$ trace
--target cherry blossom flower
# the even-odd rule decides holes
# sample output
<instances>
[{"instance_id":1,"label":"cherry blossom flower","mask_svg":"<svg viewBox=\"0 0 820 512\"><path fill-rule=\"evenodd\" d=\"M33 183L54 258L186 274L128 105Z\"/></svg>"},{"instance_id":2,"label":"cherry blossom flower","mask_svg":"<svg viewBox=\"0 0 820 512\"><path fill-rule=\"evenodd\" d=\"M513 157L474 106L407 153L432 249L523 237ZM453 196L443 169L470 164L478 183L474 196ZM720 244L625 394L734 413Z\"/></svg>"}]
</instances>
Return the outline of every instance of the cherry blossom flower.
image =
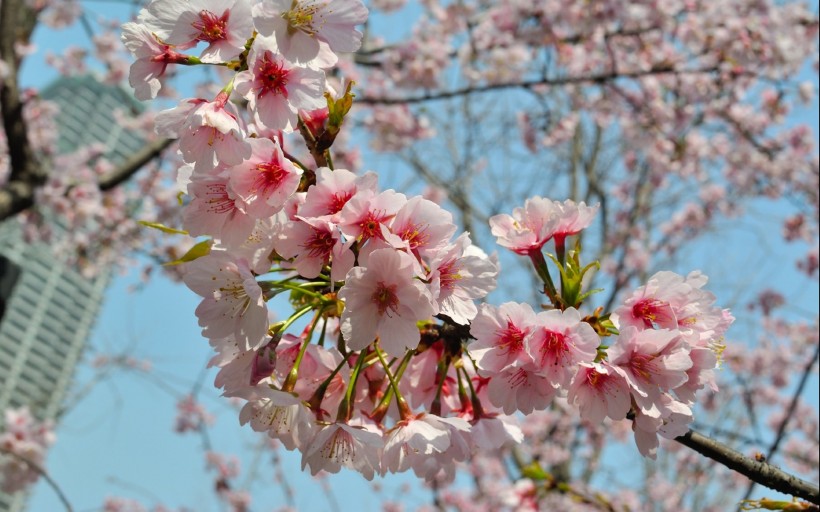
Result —
<instances>
[{"instance_id":1,"label":"cherry blossom flower","mask_svg":"<svg viewBox=\"0 0 820 512\"><path fill-rule=\"evenodd\" d=\"M336 281L343 280L348 271L354 266L355 256L347 244L342 241L340 232L329 221L321 219L309 219L299 217L295 220L286 222L280 229L275 245L277 252L284 258L294 258L293 265L300 275L310 279L317 277L325 265L331 264L331 280Z\"/></svg>"},{"instance_id":2,"label":"cherry blossom flower","mask_svg":"<svg viewBox=\"0 0 820 512\"><path fill-rule=\"evenodd\" d=\"M534 251L540 250L552 237L559 222L554 202L540 197L534 197L526 200L523 208L518 207L513 210L513 215L503 214L496 215L490 218L491 233L497 237L497 244L510 249L518 254L527 255Z\"/></svg>"},{"instance_id":3,"label":"cherry blossom flower","mask_svg":"<svg viewBox=\"0 0 820 512\"><path fill-rule=\"evenodd\" d=\"M316 170L316 184L308 189L304 204L299 210L299 215L306 217L325 217L338 224L339 214L347 202L358 192L367 190L376 193L378 178L375 173L369 172L359 176L346 169L338 169L332 170L326 167L321 167Z\"/></svg>"},{"instance_id":4,"label":"cherry blossom flower","mask_svg":"<svg viewBox=\"0 0 820 512\"><path fill-rule=\"evenodd\" d=\"M574 308L569 308L563 311L554 310L537 313L534 329L526 341L527 350L533 360L534 365L542 375L546 376L553 386L564 388L568 386L578 364L584 362L592 362L596 357L600 339L594 329L587 323L581 321L580 313Z\"/></svg>"},{"instance_id":5,"label":"cherry blossom flower","mask_svg":"<svg viewBox=\"0 0 820 512\"><path fill-rule=\"evenodd\" d=\"M569 387L567 399L570 404L578 404L581 418L593 424L600 424L606 416L617 421L625 419L631 406L630 391L627 382L619 369L605 362L600 363L580 363L579 368Z\"/></svg>"},{"instance_id":6,"label":"cherry blossom flower","mask_svg":"<svg viewBox=\"0 0 820 512\"><path fill-rule=\"evenodd\" d=\"M253 13L257 30L264 36L274 36L279 50L287 59L297 62L308 63L319 55L322 43L326 44L332 52L355 52L360 48L362 34L353 27L367 20L368 10L360 0L273 0L254 6Z\"/></svg>"},{"instance_id":7,"label":"cherry blossom flower","mask_svg":"<svg viewBox=\"0 0 820 512\"><path fill-rule=\"evenodd\" d=\"M130 66L129 83L134 89L136 98L142 100L155 99L161 87L160 79L165 73L168 64L175 63L184 63L188 61L188 56L175 51L173 46L160 42L144 25L131 22L122 25L122 42L136 59Z\"/></svg>"},{"instance_id":8,"label":"cherry blossom flower","mask_svg":"<svg viewBox=\"0 0 820 512\"><path fill-rule=\"evenodd\" d=\"M241 425L249 423L254 431L267 432L269 436L282 442L288 450L306 448L315 431L315 417L300 398L291 393L273 389L265 385L237 391L228 396L238 396L249 401L242 407L239 417Z\"/></svg>"},{"instance_id":9,"label":"cherry blossom flower","mask_svg":"<svg viewBox=\"0 0 820 512\"><path fill-rule=\"evenodd\" d=\"M174 0L153 0L140 13L138 20L165 43L184 48L191 48L201 41L208 44L201 54L201 61L209 63L226 62L238 56L243 50L247 39L251 37L254 29L249 0L191 0L187 2L181 2Z\"/></svg>"},{"instance_id":10,"label":"cherry blossom flower","mask_svg":"<svg viewBox=\"0 0 820 512\"><path fill-rule=\"evenodd\" d=\"M472 245L467 233L463 233L454 243L440 250L430 263L428 278L433 295L439 306L439 312L446 315L458 324L466 325L477 315L477 308L472 300L483 298L495 288L499 265L477 247Z\"/></svg>"},{"instance_id":11,"label":"cherry blossom flower","mask_svg":"<svg viewBox=\"0 0 820 512\"><path fill-rule=\"evenodd\" d=\"M0 434L0 447L8 454L0 454L0 491L7 493L13 493L27 488L38 480L41 473L19 458L27 460L39 467L44 467L47 449L56 441L51 422L47 421L41 422L34 418L27 407L16 409L5 409L4 414L4 429Z\"/></svg>"},{"instance_id":12,"label":"cherry blossom flower","mask_svg":"<svg viewBox=\"0 0 820 512\"><path fill-rule=\"evenodd\" d=\"M661 391L673 389L686 382L688 378L686 372L693 364L689 353L690 349L677 330L647 330L641 331L634 327L630 326L621 330L617 342L608 349L610 365L620 367L629 385L636 403L646 415L657 418L660 413L658 407Z\"/></svg>"},{"instance_id":13,"label":"cherry blossom flower","mask_svg":"<svg viewBox=\"0 0 820 512\"><path fill-rule=\"evenodd\" d=\"M228 100L228 94L224 91L219 93L214 101L210 102L200 99L183 99L178 106L157 114L157 133L163 136L180 139L179 148L184 160L194 164L195 172L206 172L213 169L220 163L229 166L235 166L251 156L251 145L245 140L246 130L236 109Z\"/></svg>"},{"instance_id":14,"label":"cherry blossom flower","mask_svg":"<svg viewBox=\"0 0 820 512\"><path fill-rule=\"evenodd\" d=\"M539 374L535 366L530 364L522 367L507 367L492 376L488 385L488 396L491 404L501 409L504 413L509 415L518 412L529 414L536 410L545 410L559 391L557 387L551 383L550 379Z\"/></svg>"},{"instance_id":15,"label":"cherry blossom flower","mask_svg":"<svg viewBox=\"0 0 820 512\"><path fill-rule=\"evenodd\" d=\"M386 433L382 458L382 474L404 472L411 468L420 477L425 470L424 466L432 455L446 452L451 446L454 433L451 429L463 431L469 430L469 423L461 418L445 418L431 414L423 413L417 416L400 421Z\"/></svg>"},{"instance_id":16,"label":"cherry blossom flower","mask_svg":"<svg viewBox=\"0 0 820 512\"><path fill-rule=\"evenodd\" d=\"M339 226L343 234L348 237L359 240L361 245L372 238L383 239L383 229L387 231L388 225L401 207L406 203L407 199L405 195L391 190L387 190L377 194L366 189L357 194L346 202L339 216Z\"/></svg>"},{"instance_id":17,"label":"cherry blossom flower","mask_svg":"<svg viewBox=\"0 0 820 512\"><path fill-rule=\"evenodd\" d=\"M327 105L323 96L325 89L325 78L323 72L307 67L294 64L277 54L273 40L269 38L257 37L248 56L248 70L237 74L235 80L236 91L248 100L248 106L253 113L257 122L272 130L292 131L297 124L299 110L312 110Z\"/></svg>"},{"instance_id":18,"label":"cherry blossom flower","mask_svg":"<svg viewBox=\"0 0 820 512\"><path fill-rule=\"evenodd\" d=\"M512 366L517 367L534 361L526 349L525 341L535 328L536 320L536 314L528 304L521 304L509 302L498 306L482 304L472 322L470 331L475 340L469 346L469 352L474 359L480 373L488 375Z\"/></svg>"},{"instance_id":19,"label":"cherry blossom flower","mask_svg":"<svg viewBox=\"0 0 820 512\"><path fill-rule=\"evenodd\" d=\"M244 210L252 217L261 219L270 217L283 208L286 201L296 190L303 172L285 158L279 145L269 139L259 138L253 138L248 141L251 147L251 156L240 164L230 169L230 181L231 189L242 201L245 205Z\"/></svg>"},{"instance_id":20,"label":"cherry blossom flower","mask_svg":"<svg viewBox=\"0 0 820 512\"><path fill-rule=\"evenodd\" d=\"M348 273L345 285L339 293L339 297L345 301L341 329L350 350L363 350L379 336L381 348L394 357L401 357L407 349L415 348L421 338L416 322L430 317L435 311L433 301L423 284L415 279L413 258L405 253L389 249L378 249L370 255L367 268L355 267Z\"/></svg>"},{"instance_id":21,"label":"cherry blossom flower","mask_svg":"<svg viewBox=\"0 0 820 512\"><path fill-rule=\"evenodd\" d=\"M380 473L380 453L384 443L381 435L367 430L344 423L338 422L322 427L308 443L302 454L302 469L309 468L313 476L322 470L332 473L338 473L343 466L356 470L368 480L372 480L376 473Z\"/></svg>"},{"instance_id":22,"label":"cherry blossom flower","mask_svg":"<svg viewBox=\"0 0 820 512\"><path fill-rule=\"evenodd\" d=\"M250 216L243 210L245 206L238 199L228 183L228 177L226 173L214 175L196 176L188 186L192 199L185 208L183 218L183 226L191 236L209 235L213 236L229 247L235 247L246 241L253 231L256 225L256 219Z\"/></svg>"},{"instance_id":23,"label":"cherry blossom flower","mask_svg":"<svg viewBox=\"0 0 820 512\"><path fill-rule=\"evenodd\" d=\"M644 329L658 328L679 329L689 343L694 346L705 345L720 338L731 323L730 317L724 316L729 313L713 306L716 299L713 294L702 289L708 279L696 270L685 277L663 270L652 276L644 286L637 290L618 308L611 314L613 322L622 327L633 326Z\"/></svg>"},{"instance_id":24,"label":"cherry blossom flower","mask_svg":"<svg viewBox=\"0 0 820 512\"><path fill-rule=\"evenodd\" d=\"M451 214L434 203L419 196L414 196L408 200L396 214L389 225L390 231L403 241L411 252L420 257L426 257L435 255L439 249L443 248L456 230Z\"/></svg>"},{"instance_id":25,"label":"cherry blossom flower","mask_svg":"<svg viewBox=\"0 0 820 512\"><path fill-rule=\"evenodd\" d=\"M203 298L196 311L204 336L210 338L225 338L232 335L243 350L255 350L264 343L268 327L268 311L261 289L245 260L241 259L234 261L230 254L217 252L212 253L187 264L183 279L188 287Z\"/></svg>"}]
</instances>

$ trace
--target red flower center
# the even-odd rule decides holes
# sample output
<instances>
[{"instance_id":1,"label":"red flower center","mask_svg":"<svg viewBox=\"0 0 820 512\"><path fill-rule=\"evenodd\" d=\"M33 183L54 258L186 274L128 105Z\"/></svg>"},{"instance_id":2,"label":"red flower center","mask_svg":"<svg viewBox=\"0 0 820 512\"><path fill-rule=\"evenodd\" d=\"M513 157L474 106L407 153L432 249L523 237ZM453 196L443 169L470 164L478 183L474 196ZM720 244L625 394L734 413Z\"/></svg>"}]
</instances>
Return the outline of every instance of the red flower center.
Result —
<instances>
[{"instance_id":1,"label":"red flower center","mask_svg":"<svg viewBox=\"0 0 820 512\"><path fill-rule=\"evenodd\" d=\"M256 74L261 89L257 96L261 97L269 93L276 95L281 95L287 98L288 92L286 88L289 78L290 70L285 68L283 63L273 59L270 52L266 52L257 65Z\"/></svg>"},{"instance_id":2,"label":"red flower center","mask_svg":"<svg viewBox=\"0 0 820 512\"><path fill-rule=\"evenodd\" d=\"M229 16L229 11L227 10L220 16L206 10L202 10L199 14L199 19L191 25L200 32L196 40L201 41L205 41L210 43L222 40L227 37L227 23Z\"/></svg>"},{"instance_id":3,"label":"red flower center","mask_svg":"<svg viewBox=\"0 0 820 512\"><path fill-rule=\"evenodd\" d=\"M377 305L380 315L383 315L389 311L395 312L399 304L398 296L396 295L397 285L387 285L383 282L379 282L371 297L372 302Z\"/></svg>"}]
</instances>

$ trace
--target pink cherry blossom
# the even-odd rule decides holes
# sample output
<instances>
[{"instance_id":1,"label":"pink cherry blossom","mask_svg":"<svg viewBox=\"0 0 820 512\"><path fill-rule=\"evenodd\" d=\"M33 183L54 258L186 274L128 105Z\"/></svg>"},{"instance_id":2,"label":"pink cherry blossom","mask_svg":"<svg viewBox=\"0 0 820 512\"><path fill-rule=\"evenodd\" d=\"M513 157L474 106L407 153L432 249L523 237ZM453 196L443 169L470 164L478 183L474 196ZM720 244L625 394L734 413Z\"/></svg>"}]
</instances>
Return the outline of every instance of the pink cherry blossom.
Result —
<instances>
[{"instance_id":1,"label":"pink cherry blossom","mask_svg":"<svg viewBox=\"0 0 820 512\"><path fill-rule=\"evenodd\" d=\"M245 260L234 261L230 254L216 252L212 253L187 264L183 279L188 287L203 298L196 311L204 336L210 338L224 338L232 335L243 350L255 350L264 343L268 327L268 311L262 291Z\"/></svg>"},{"instance_id":2,"label":"pink cherry blossom","mask_svg":"<svg viewBox=\"0 0 820 512\"><path fill-rule=\"evenodd\" d=\"M647 330L641 331L634 327L630 326L621 330L617 343L613 344L608 350L610 365L620 367L629 385L636 403L645 414L656 418L659 413L658 404L662 390L674 389L687 381L687 372L693 365L688 344L684 341L679 332L675 330Z\"/></svg>"},{"instance_id":3,"label":"pink cherry blossom","mask_svg":"<svg viewBox=\"0 0 820 512\"><path fill-rule=\"evenodd\" d=\"M245 206L237 197L229 185L227 172L214 175L196 176L188 186L192 199L184 209L183 226L191 236L210 235L218 239L224 244L230 247L235 247L245 242L253 231L256 225L256 220L244 211Z\"/></svg>"},{"instance_id":4,"label":"pink cherry blossom","mask_svg":"<svg viewBox=\"0 0 820 512\"><path fill-rule=\"evenodd\" d=\"M720 338L732 322L727 311L714 307L715 298L713 294L702 289L708 279L699 272L693 272L684 277L672 272L662 271L652 276L644 287L637 290L625 300L623 305L615 310L612 315L613 322L623 327L679 329L689 343L694 346L706 345Z\"/></svg>"},{"instance_id":5,"label":"pink cherry blossom","mask_svg":"<svg viewBox=\"0 0 820 512\"><path fill-rule=\"evenodd\" d=\"M307 63L319 56L321 43L325 43L334 52L354 52L360 47L362 34L353 27L363 23L367 19L368 11L360 0L274 0L254 6L253 10L254 20L258 31L265 36L274 36L279 50L285 57L296 62Z\"/></svg>"},{"instance_id":6,"label":"pink cherry blossom","mask_svg":"<svg viewBox=\"0 0 820 512\"><path fill-rule=\"evenodd\" d=\"M423 284L415 279L413 258L405 253L389 249L379 249L370 255L367 268L355 267L348 273L345 285L339 293L339 297L345 301L345 308L342 315L342 332L349 348L353 350L362 350L379 337L381 346L390 356L401 357L407 349L415 348L421 338L416 322L430 317L435 311L433 301Z\"/></svg>"},{"instance_id":7,"label":"pink cherry blossom","mask_svg":"<svg viewBox=\"0 0 820 512\"><path fill-rule=\"evenodd\" d=\"M527 350L533 360L534 365L542 375L546 376L554 386L564 388L568 386L578 364L592 362L597 354L597 349L601 342L595 330L587 323L581 321L580 313L574 308L569 308L563 311L555 310L537 313L533 331L526 341Z\"/></svg>"},{"instance_id":8,"label":"pink cherry blossom","mask_svg":"<svg viewBox=\"0 0 820 512\"><path fill-rule=\"evenodd\" d=\"M331 280L336 281L343 280L348 271L354 266L355 256L347 244L342 241L340 232L328 221L321 219L308 219L299 217L295 220L289 221L282 225L275 243L275 247L278 253L285 258L295 258L292 265L303 276L310 279L317 277L325 265L331 264Z\"/></svg>"},{"instance_id":9,"label":"pink cherry blossom","mask_svg":"<svg viewBox=\"0 0 820 512\"><path fill-rule=\"evenodd\" d=\"M182 100L178 107L161 112L157 116L157 132L163 136L180 139L179 148L184 160L189 163L193 163L197 172L206 172L212 170L220 163L229 166L235 166L251 156L251 145L245 140L246 132L244 125L235 108L228 100L228 94L224 91L219 93L212 103L201 99L190 99Z\"/></svg>"},{"instance_id":10,"label":"pink cherry blossom","mask_svg":"<svg viewBox=\"0 0 820 512\"><path fill-rule=\"evenodd\" d=\"M517 367L534 361L526 349L525 341L535 328L536 320L536 314L528 304L521 304L509 302L497 307L486 304L481 305L476 316L471 323L471 335L476 339L469 346L469 352L475 361L480 373L484 375L495 373L512 366Z\"/></svg>"},{"instance_id":11,"label":"pink cherry blossom","mask_svg":"<svg viewBox=\"0 0 820 512\"><path fill-rule=\"evenodd\" d=\"M166 43L184 48L194 47L200 41L208 44L201 54L202 62L215 63L226 62L238 56L244 49L245 42L251 37L254 30L249 0L192 0L188 2L181 2L173 0L153 0L140 12L139 21Z\"/></svg>"},{"instance_id":12,"label":"pink cherry blossom","mask_svg":"<svg viewBox=\"0 0 820 512\"><path fill-rule=\"evenodd\" d=\"M472 244L467 233L463 233L454 243L441 249L430 262L430 271L428 275L433 295L439 306L439 312L449 317L458 324L466 325L477 315L477 308L472 300L483 298L495 288L499 268L497 262L493 261L482 251Z\"/></svg>"},{"instance_id":13,"label":"pink cherry blossom","mask_svg":"<svg viewBox=\"0 0 820 512\"><path fill-rule=\"evenodd\" d=\"M569 387L567 399L569 403L578 405L580 412L581 418L593 424L601 423L606 416L617 421L625 419L631 406L630 391L626 380L618 368L603 362L601 363L581 363L578 370Z\"/></svg>"},{"instance_id":14,"label":"pink cherry blossom","mask_svg":"<svg viewBox=\"0 0 820 512\"><path fill-rule=\"evenodd\" d=\"M248 57L248 70L237 74L235 80L236 91L248 100L248 107L254 114L256 122L272 130L292 131L297 125L298 111L317 109L327 104L323 95L325 91L325 80L324 73L315 69L292 63L276 53L275 44L271 38L257 37Z\"/></svg>"},{"instance_id":15,"label":"pink cherry blossom","mask_svg":"<svg viewBox=\"0 0 820 512\"><path fill-rule=\"evenodd\" d=\"M498 244L519 254L526 255L539 250L551 239L560 220L556 213L556 207L553 201L539 197L535 197L526 200L523 208L518 207L513 210L513 215L501 214L493 216L490 220L492 234L497 237Z\"/></svg>"},{"instance_id":16,"label":"pink cherry blossom","mask_svg":"<svg viewBox=\"0 0 820 512\"><path fill-rule=\"evenodd\" d=\"M551 383L549 379L538 373L536 367L532 364L521 367L507 367L497 373L493 374L488 385L488 396L491 404L499 408L507 415L518 412L529 414L536 410L545 410L559 391L557 387Z\"/></svg>"},{"instance_id":17,"label":"pink cherry blossom","mask_svg":"<svg viewBox=\"0 0 820 512\"><path fill-rule=\"evenodd\" d=\"M230 182L231 188L244 204L244 209L250 216L260 219L270 217L283 208L286 201L296 190L303 172L285 158L279 145L269 139L253 138L248 141L251 147L251 156L240 164L230 169Z\"/></svg>"},{"instance_id":18,"label":"pink cherry blossom","mask_svg":"<svg viewBox=\"0 0 820 512\"><path fill-rule=\"evenodd\" d=\"M409 250L416 255L423 257L433 256L446 245L451 236L455 233L456 227L452 220L452 215L434 203L419 196L413 196L398 210L389 227L390 231L406 243Z\"/></svg>"},{"instance_id":19,"label":"pink cherry blossom","mask_svg":"<svg viewBox=\"0 0 820 512\"><path fill-rule=\"evenodd\" d=\"M461 418L445 418L431 414L423 414L400 421L390 430L386 433L382 458L382 473L397 473L407 471L411 467L418 476L422 476L426 462L434 454L440 454L446 452L451 446L453 433L451 429L465 431L469 430L469 423Z\"/></svg>"},{"instance_id":20,"label":"pink cherry blossom","mask_svg":"<svg viewBox=\"0 0 820 512\"><path fill-rule=\"evenodd\" d=\"M369 172L359 176L346 169L338 169L332 170L326 167L321 167L316 170L316 184L308 189L304 204L299 210L299 215L306 217L325 217L334 222L338 222L339 214L347 202L358 192L368 190L375 193L377 186L378 178L375 173Z\"/></svg>"},{"instance_id":21,"label":"pink cherry blossom","mask_svg":"<svg viewBox=\"0 0 820 512\"><path fill-rule=\"evenodd\" d=\"M187 62L188 56L176 52L171 45L160 42L144 25L131 22L122 25L122 39L123 43L136 59L130 66L129 83L134 89L136 98L141 100L155 99L161 87L160 78L164 76L168 64Z\"/></svg>"},{"instance_id":22,"label":"pink cherry blossom","mask_svg":"<svg viewBox=\"0 0 820 512\"><path fill-rule=\"evenodd\" d=\"M368 190L364 190L354 196L346 203L339 215L339 226L343 234L347 237L359 240L361 245L372 238L381 239L383 230L387 230L388 225L401 207L406 203L407 199L405 195L391 190L387 190L377 194Z\"/></svg>"},{"instance_id":23,"label":"pink cherry blossom","mask_svg":"<svg viewBox=\"0 0 820 512\"><path fill-rule=\"evenodd\" d=\"M266 385L262 385L235 392L229 396L238 396L249 401L241 409L239 417L241 425L249 423L254 431L267 432L269 436L282 442L288 450L306 449L316 430L314 416L303 402L296 396L290 393L273 389Z\"/></svg>"},{"instance_id":24,"label":"pink cherry blossom","mask_svg":"<svg viewBox=\"0 0 820 512\"><path fill-rule=\"evenodd\" d=\"M344 423L337 422L322 427L308 443L302 454L302 469L308 467L314 476L322 470L332 473L338 473L342 466L359 471L367 480L372 480L376 473L380 473L380 453L384 443L381 435L367 430Z\"/></svg>"}]
</instances>

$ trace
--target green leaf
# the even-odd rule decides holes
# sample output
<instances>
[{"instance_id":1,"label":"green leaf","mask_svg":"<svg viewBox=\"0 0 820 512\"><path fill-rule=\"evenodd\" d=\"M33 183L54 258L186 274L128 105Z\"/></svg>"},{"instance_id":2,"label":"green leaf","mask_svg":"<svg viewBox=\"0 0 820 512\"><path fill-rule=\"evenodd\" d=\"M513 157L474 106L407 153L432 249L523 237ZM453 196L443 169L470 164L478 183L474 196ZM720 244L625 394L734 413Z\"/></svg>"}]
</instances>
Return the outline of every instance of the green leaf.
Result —
<instances>
[{"instance_id":1,"label":"green leaf","mask_svg":"<svg viewBox=\"0 0 820 512\"><path fill-rule=\"evenodd\" d=\"M163 266L171 266L193 261L201 257L209 254L211 249L212 240L208 239L196 244L190 249L179 259L169 262L164 263Z\"/></svg>"},{"instance_id":2,"label":"green leaf","mask_svg":"<svg viewBox=\"0 0 820 512\"><path fill-rule=\"evenodd\" d=\"M141 220L137 222L144 226L160 230L160 231L171 234L182 234L187 235L188 231L172 228L159 223L150 222Z\"/></svg>"},{"instance_id":3,"label":"green leaf","mask_svg":"<svg viewBox=\"0 0 820 512\"><path fill-rule=\"evenodd\" d=\"M547 480L550 477L538 463L534 461L530 464L522 468L522 476L537 481Z\"/></svg>"}]
</instances>

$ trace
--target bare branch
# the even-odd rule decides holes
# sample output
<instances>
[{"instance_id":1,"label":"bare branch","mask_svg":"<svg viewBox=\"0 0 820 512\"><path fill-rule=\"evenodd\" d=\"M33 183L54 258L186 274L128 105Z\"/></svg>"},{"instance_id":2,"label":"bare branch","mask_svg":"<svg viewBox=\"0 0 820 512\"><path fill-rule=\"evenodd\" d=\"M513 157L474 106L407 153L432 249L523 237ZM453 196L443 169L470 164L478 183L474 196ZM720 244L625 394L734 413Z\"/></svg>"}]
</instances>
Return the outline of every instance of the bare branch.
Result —
<instances>
[{"instance_id":1,"label":"bare branch","mask_svg":"<svg viewBox=\"0 0 820 512\"><path fill-rule=\"evenodd\" d=\"M656 75L679 75L710 74L722 72L720 67L713 67L690 69L675 69L671 66L662 64L649 69L615 73L611 72L578 76L547 78L508 83L497 83L478 86L470 86L453 90L432 92L417 96L403 97L372 97L364 96L356 100L358 104L373 105L390 105L419 103L453 98L478 93L510 89L532 89L547 86L557 86L579 84L602 84L624 78L637 78Z\"/></svg>"},{"instance_id":2,"label":"bare branch","mask_svg":"<svg viewBox=\"0 0 820 512\"><path fill-rule=\"evenodd\" d=\"M0 116L2 116L2 126L6 136L11 171L8 182L0 192L0 221L30 206L33 202L35 189L46 181L46 173L37 163L31 147L23 114L24 104L21 100L18 82L18 72L21 60L16 51L16 45L27 44L36 22L36 14L24 0L3 0L0 4L0 59L7 64L7 73L0 87Z\"/></svg>"},{"instance_id":3,"label":"bare branch","mask_svg":"<svg viewBox=\"0 0 820 512\"><path fill-rule=\"evenodd\" d=\"M56 482L49 475L44 468L25 457L4 448L0 447L0 453L10 456L24 463L43 478L54 491L65 508L67 512L73 512L73 508L62 490Z\"/></svg>"},{"instance_id":4,"label":"bare branch","mask_svg":"<svg viewBox=\"0 0 820 512\"><path fill-rule=\"evenodd\" d=\"M157 157L174 142L174 139L158 139L147 144L118 167L108 174L100 179L98 184L101 191L105 191L110 190L123 183L129 179L146 164Z\"/></svg>"},{"instance_id":5,"label":"bare branch","mask_svg":"<svg viewBox=\"0 0 820 512\"><path fill-rule=\"evenodd\" d=\"M820 355L820 343L818 343L812 356L805 365L799 382L793 394L792 398L785 414L779 426L774 440L770 446L766 456L769 461L776 453L782 441L785 437L787 427L794 415L797 406L799 402L799 398L802 394L815 363ZM755 486L754 479L749 485L743 499L749 499ZM814 504L820 504L816 500Z\"/></svg>"},{"instance_id":6,"label":"bare branch","mask_svg":"<svg viewBox=\"0 0 820 512\"><path fill-rule=\"evenodd\" d=\"M674 440L738 473L742 474L753 481L771 489L809 501L815 504L820 504L820 490L817 485L803 480L785 472L779 468L764 461L751 458L746 456L724 444L694 431L690 431Z\"/></svg>"}]
</instances>

